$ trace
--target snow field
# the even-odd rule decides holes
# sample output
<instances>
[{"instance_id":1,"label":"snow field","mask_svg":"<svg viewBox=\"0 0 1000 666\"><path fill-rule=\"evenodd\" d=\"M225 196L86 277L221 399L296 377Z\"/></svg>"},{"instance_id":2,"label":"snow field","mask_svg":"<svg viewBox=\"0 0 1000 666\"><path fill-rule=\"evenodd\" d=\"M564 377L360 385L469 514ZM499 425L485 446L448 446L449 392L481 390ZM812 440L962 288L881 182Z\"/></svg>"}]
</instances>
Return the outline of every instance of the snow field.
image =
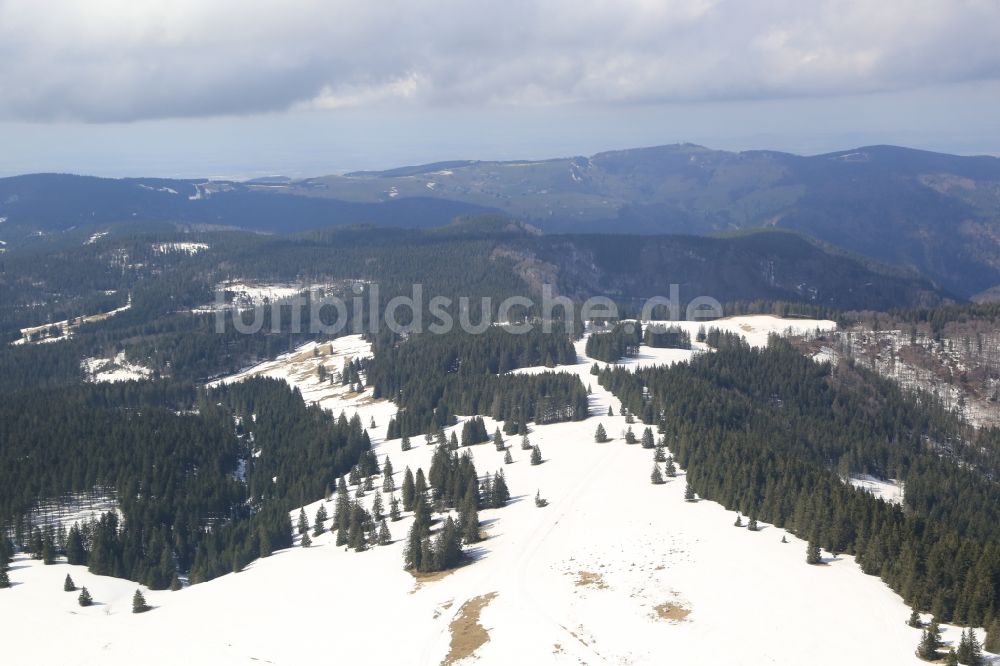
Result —
<instances>
[{"instance_id":1,"label":"snow field","mask_svg":"<svg viewBox=\"0 0 1000 666\"><path fill-rule=\"evenodd\" d=\"M389 524L394 543L358 554L335 546L330 532L314 539L311 548L293 547L251 564L244 571L175 592L147 592L153 612L131 616L132 582L90 575L82 567L46 566L19 558L10 572L15 588L0 592L0 626L5 627L7 654L44 663L133 663L140 654L144 663L291 664L323 658L371 663L441 664L453 639L449 627L465 601L496 592L479 616L490 640L462 663L705 664L920 664L913 653L921 633L904 625L910 610L879 579L862 574L852 558L824 553L824 566L805 565L805 543L766 523L758 533L733 527L734 514L711 501L684 502L684 472L660 487L649 482L654 452L621 440L625 428L617 400L597 384L579 342L580 363L569 368L592 387L590 419L535 427L528 436L542 451L544 464L531 467L517 437L506 438L515 462L505 466L491 442L469 447L480 475L503 469L513 498L506 508L479 512L486 540L469 548L471 564L422 582L402 570L403 543L413 517ZM303 348L259 372L282 377L334 412L358 413L366 427L373 416L377 426L370 431L380 463L390 456L398 489L406 467L428 471L433 448L414 436L411 451L402 452L399 440L383 440L393 404L311 383L311 349ZM60 591L66 571L110 607L78 608L74 594ZM338 339L329 360L339 369L344 356L367 351L358 336ZM600 422L614 441L596 445L592 435ZM944 641L957 641L958 629L944 626ZM536 489L551 503L545 508L534 507ZM310 523L322 499L305 507ZM374 490L362 499L370 506ZM325 504L332 518L334 500ZM489 433L497 425L486 418Z\"/></svg>"}]
</instances>

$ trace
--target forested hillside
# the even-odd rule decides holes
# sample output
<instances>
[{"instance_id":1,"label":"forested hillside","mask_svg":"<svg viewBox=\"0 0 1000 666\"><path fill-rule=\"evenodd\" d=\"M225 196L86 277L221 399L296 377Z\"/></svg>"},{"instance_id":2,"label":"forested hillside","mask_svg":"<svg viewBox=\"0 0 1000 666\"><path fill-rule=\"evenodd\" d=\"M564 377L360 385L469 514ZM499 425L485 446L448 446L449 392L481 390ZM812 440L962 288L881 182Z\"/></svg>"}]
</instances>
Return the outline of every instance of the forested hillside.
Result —
<instances>
[{"instance_id":1,"label":"forested hillside","mask_svg":"<svg viewBox=\"0 0 1000 666\"><path fill-rule=\"evenodd\" d=\"M973 431L929 397L903 393L894 383L846 365L835 370L804 358L787 343L776 339L765 349L752 349L735 336L720 336L718 352L697 356L691 363L660 369L603 371L598 378L646 423L658 424L678 462L688 470L688 481L697 493L740 512L784 527L832 552L854 554L866 573L880 576L909 603L938 617L962 623L980 624L998 612L1000 569L1000 486L1000 439L995 431ZM904 506L888 504L851 487L845 481L854 473L904 481Z\"/></svg>"}]
</instances>

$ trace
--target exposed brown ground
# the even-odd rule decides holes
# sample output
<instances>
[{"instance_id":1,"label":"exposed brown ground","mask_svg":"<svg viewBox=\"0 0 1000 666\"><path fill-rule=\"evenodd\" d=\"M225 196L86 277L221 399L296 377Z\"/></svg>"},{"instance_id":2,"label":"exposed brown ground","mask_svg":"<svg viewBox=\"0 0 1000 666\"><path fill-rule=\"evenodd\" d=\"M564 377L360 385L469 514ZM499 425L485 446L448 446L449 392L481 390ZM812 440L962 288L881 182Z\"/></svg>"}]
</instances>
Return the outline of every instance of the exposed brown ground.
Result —
<instances>
[{"instance_id":1,"label":"exposed brown ground","mask_svg":"<svg viewBox=\"0 0 1000 666\"><path fill-rule=\"evenodd\" d=\"M678 603L672 602L665 602L653 607L657 617L662 620L672 622L678 622L685 621L690 614L691 610Z\"/></svg>"},{"instance_id":2,"label":"exposed brown ground","mask_svg":"<svg viewBox=\"0 0 1000 666\"><path fill-rule=\"evenodd\" d=\"M577 578L575 585L579 587L589 587L597 589L608 589L608 585L604 580L602 574L580 570L582 571L576 572Z\"/></svg>"},{"instance_id":3,"label":"exposed brown ground","mask_svg":"<svg viewBox=\"0 0 1000 666\"><path fill-rule=\"evenodd\" d=\"M467 600L462 606L450 624L451 640L449 653L442 662L442 666L448 666L462 659L473 655L477 649L490 640L489 634L479 621L482 610L497 596L496 591Z\"/></svg>"}]
</instances>

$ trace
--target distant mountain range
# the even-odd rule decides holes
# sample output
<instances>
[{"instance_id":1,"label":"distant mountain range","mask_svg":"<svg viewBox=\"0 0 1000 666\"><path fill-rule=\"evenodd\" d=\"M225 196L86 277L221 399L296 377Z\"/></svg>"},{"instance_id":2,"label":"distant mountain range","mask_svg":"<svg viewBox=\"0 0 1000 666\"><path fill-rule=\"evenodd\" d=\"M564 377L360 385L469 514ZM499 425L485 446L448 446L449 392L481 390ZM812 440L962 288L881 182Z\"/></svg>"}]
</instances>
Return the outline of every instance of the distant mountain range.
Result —
<instances>
[{"instance_id":1,"label":"distant mountain range","mask_svg":"<svg viewBox=\"0 0 1000 666\"><path fill-rule=\"evenodd\" d=\"M725 152L683 144L601 153L593 156L522 162L457 161L292 181L278 176L245 183L152 179L113 180L56 175L31 175L0 180L0 236L9 251L68 233L75 238L105 226L165 223L196 228L234 227L269 232L289 232L340 224L369 224L421 228L440 226L457 215L498 211L537 227L547 234L578 233L719 235L743 230L772 228L792 230L879 261L916 270L963 299L1000 286L1000 158L962 157L888 146L875 146L808 157L770 151Z\"/></svg>"}]
</instances>

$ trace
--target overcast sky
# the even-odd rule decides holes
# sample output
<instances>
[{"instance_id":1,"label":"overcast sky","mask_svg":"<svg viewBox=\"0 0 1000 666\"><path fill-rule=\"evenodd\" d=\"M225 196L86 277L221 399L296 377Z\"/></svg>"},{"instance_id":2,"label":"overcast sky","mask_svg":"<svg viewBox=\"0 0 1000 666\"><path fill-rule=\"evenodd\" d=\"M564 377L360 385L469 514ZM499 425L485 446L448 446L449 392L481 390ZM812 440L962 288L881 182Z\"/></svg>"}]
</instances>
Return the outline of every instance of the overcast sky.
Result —
<instances>
[{"instance_id":1,"label":"overcast sky","mask_svg":"<svg viewBox=\"0 0 1000 666\"><path fill-rule=\"evenodd\" d=\"M0 0L0 175L54 170L93 174L242 177L272 173L297 176L452 159L535 158L593 153L599 150L689 141L726 149L767 148L813 153L876 143L892 143L965 154L1000 154L1000 0L391 0Z\"/></svg>"}]
</instances>

